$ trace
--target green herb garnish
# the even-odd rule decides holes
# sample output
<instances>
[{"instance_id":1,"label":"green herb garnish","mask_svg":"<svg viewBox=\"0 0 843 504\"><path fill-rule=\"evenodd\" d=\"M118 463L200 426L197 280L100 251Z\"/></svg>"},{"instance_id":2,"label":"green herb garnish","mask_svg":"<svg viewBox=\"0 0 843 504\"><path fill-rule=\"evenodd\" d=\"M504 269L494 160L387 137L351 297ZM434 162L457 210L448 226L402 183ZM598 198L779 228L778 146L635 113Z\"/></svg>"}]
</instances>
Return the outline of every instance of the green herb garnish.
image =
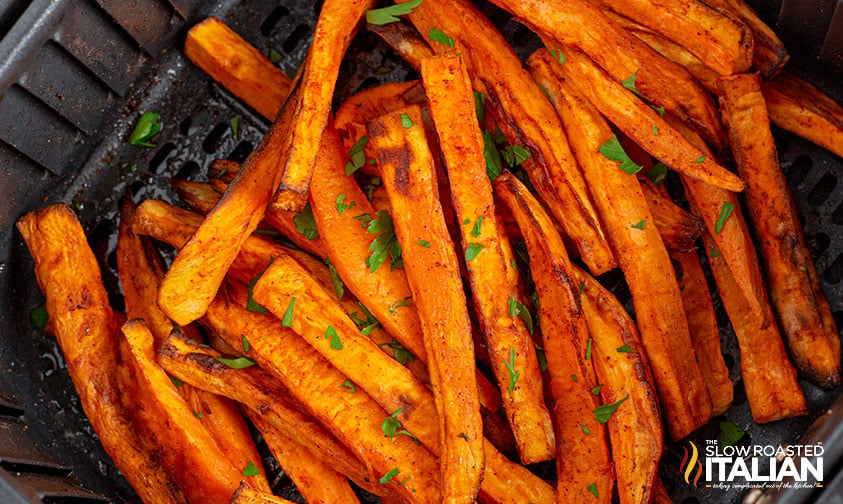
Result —
<instances>
[{"instance_id":1,"label":"green herb garnish","mask_svg":"<svg viewBox=\"0 0 843 504\"><path fill-rule=\"evenodd\" d=\"M143 112L128 139L129 143L132 145L151 148L157 147L157 145L147 141L161 130L162 126L159 120L161 114L150 112Z\"/></svg>"},{"instance_id":2,"label":"green herb garnish","mask_svg":"<svg viewBox=\"0 0 843 504\"><path fill-rule=\"evenodd\" d=\"M444 44L451 48L454 48L454 40L444 32L435 28L431 28L429 33L429 37L433 40L435 40Z\"/></svg>"},{"instance_id":3,"label":"green herb garnish","mask_svg":"<svg viewBox=\"0 0 843 504\"><path fill-rule=\"evenodd\" d=\"M330 339L330 348L333 350L339 350L343 349L343 345L334 327L329 325L326 330L325 335L325 339Z\"/></svg>"},{"instance_id":4,"label":"green herb garnish","mask_svg":"<svg viewBox=\"0 0 843 504\"><path fill-rule=\"evenodd\" d=\"M623 402L628 399L628 395L622 399L614 403L601 405L592 412L595 414L596 419L599 423L606 424L607 422Z\"/></svg>"},{"instance_id":5,"label":"green herb garnish","mask_svg":"<svg viewBox=\"0 0 843 504\"><path fill-rule=\"evenodd\" d=\"M49 315L47 311L46 304L43 304L38 307L30 311L30 320L32 327L40 329L45 327L49 320Z\"/></svg>"},{"instance_id":6,"label":"green herb garnish","mask_svg":"<svg viewBox=\"0 0 843 504\"><path fill-rule=\"evenodd\" d=\"M512 393L517 380L520 375L520 371L515 371L514 366L514 362L515 352L514 348L510 348L510 353L509 362L505 358L504 363L509 373L509 381L508 392Z\"/></svg>"},{"instance_id":7,"label":"green herb garnish","mask_svg":"<svg viewBox=\"0 0 843 504\"><path fill-rule=\"evenodd\" d=\"M407 114L401 113L400 115L402 126L406 128L409 128L413 126L413 122L409 116Z\"/></svg>"},{"instance_id":8,"label":"green herb garnish","mask_svg":"<svg viewBox=\"0 0 843 504\"><path fill-rule=\"evenodd\" d=\"M248 477L256 476L260 474L260 472L256 465L250 460L242 473L243 476Z\"/></svg>"},{"instance_id":9,"label":"green herb garnish","mask_svg":"<svg viewBox=\"0 0 843 504\"><path fill-rule=\"evenodd\" d=\"M292 297L291 301L289 303L281 322L281 325L284 327L291 328L293 319L294 308L296 297Z\"/></svg>"},{"instance_id":10,"label":"green herb garnish","mask_svg":"<svg viewBox=\"0 0 843 504\"><path fill-rule=\"evenodd\" d=\"M231 368L236 369L242 369L250 367L255 365L255 362L245 357L239 357L231 359L227 358L219 357L215 357L215 360Z\"/></svg>"},{"instance_id":11,"label":"green herb garnish","mask_svg":"<svg viewBox=\"0 0 843 504\"><path fill-rule=\"evenodd\" d=\"M484 248L484 244L474 243L470 243L466 249L465 255L465 259L467 262L475 259L480 252Z\"/></svg>"},{"instance_id":12,"label":"green herb garnish","mask_svg":"<svg viewBox=\"0 0 843 504\"><path fill-rule=\"evenodd\" d=\"M598 150L603 156L612 161L618 162L621 169L625 172L631 175L635 174L643 168L639 165L632 161L618 141L617 136L613 134L610 140L606 141Z\"/></svg>"},{"instance_id":13,"label":"green herb garnish","mask_svg":"<svg viewBox=\"0 0 843 504\"><path fill-rule=\"evenodd\" d=\"M347 204L345 202L345 198L346 198L344 194L338 194L336 201L336 207L339 214L342 215L346 210L351 208L355 206L356 202L353 201Z\"/></svg>"},{"instance_id":14,"label":"green herb garnish","mask_svg":"<svg viewBox=\"0 0 843 504\"><path fill-rule=\"evenodd\" d=\"M344 293L344 285L336 269L332 263L329 258L325 258L324 262L328 267L331 279L332 284L335 290L338 300L342 300Z\"/></svg>"},{"instance_id":15,"label":"green herb garnish","mask_svg":"<svg viewBox=\"0 0 843 504\"><path fill-rule=\"evenodd\" d=\"M251 279L247 288L247 300L245 308L248 311L261 314L269 314L268 310L253 299L253 290L257 282L262 276L275 259L271 257L269 262L265 268L254 277Z\"/></svg>"},{"instance_id":16,"label":"green herb garnish","mask_svg":"<svg viewBox=\"0 0 843 504\"><path fill-rule=\"evenodd\" d=\"M367 10L365 14L367 23L375 25L382 25L400 21L396 16L406 15L412 12L413 9L421 4L422 0L413 0L408 2L377 9L373 9Z\"/></svg>"},{"instance_id":17,"label":"green herb garnish","mask_svg":"<svg viewBox=\"0 0 843 504\"><path fill-rule=\"evenodd\" d=\"M413 301L411 296L406 296L404 300L393 303L389 306L389 311L394 314L396 308L406 306L413 306Z\"/></svg>"},{"instance_id":18,"label":"green herb garnish","mask_svg":"<svg viewBox=\"0 0 843 504\"><path fill-rule=\"evenodd\" d=\"M376 217L369 222L366 228L366 232L372 234L378 234L371 243L369 250L371 253L367 258L365 262L370 269L370 273L374 273L380 265L384 263L389 256L390 260L390 270L397 268L403 267L403 263L401 253L401 247L395 234L392 218L387 210L381 210L376 212Z\"/></svg>"},{"instance_id":19,"label":"green herb garnish","mask_svg":"<svg viewBox=\"0 0 843 504\"><path fill-rule=\"evenodd\" d=\"M617 348L616 351L619 353L632 353L632 351L628 344L624 344L623 346Z\"/></svg>"},{"instance_id":20,"label":"green herb garnish","mask_svg":"<svg viewBox=\"0 0 843 504\"><path fill-rule=\"evenodd\" d=\"M728 218L731 214L735 207L735 205L728 202L723 202L721 209L721 211L715 226L715 233L718 234L720 233Z\"/></svg>"},{"instance_id":21,"label":"green herb garnish","mask_svg":"<svg viewBox=\"0 0 843 504\"><path fill-rule=\"evenodd\" d=\"M364 150L369 141L368 137L364 135L358 139L348 152L347 158L348 160L345 166L345 172L347 176L351 175L364 165L366 161Z\"/></svg>"},{"instance_id":22,"label":"green herb garnish","mask_svg":"<svg viewBox=\"0 0 843 504\"><path fill-rule=\"evenodd\" d=\"M475 222L475 224L471 232L471 235L475 237L479 237L481 233L481 227L484 216L479 216Z\"/></svg>"},{"instance_id":23,"label":"green herb garnish","mask_svg":"<svg viewBox=\"0 0 843 504\"><path fill-rule=\"evenodd\" d=\"M645 219L642 219L642 220L630 226L637 229L644 229L646 224Z\"/></svg>"},{"instance_id":24,"label":"green herb garnish","mask_svg":"<svg viewBox=\"0 0 843 504\"><path fill-rule=\"evenodd\" d=\"M310 202L308 202L300 213L296 214L293 219L297 232L309 240L313 240L319 237L318 230L317 230Z\"/></svg>"},{"instance_id":25,"label":"green herb garnish","mask_svg":"<svg viewBox=\"0 0 843 504\"><path fill-rule=\"evenodd\" d=\"M356 386L348 379L346 379L339 387L344 389L345 392L350 393L356 393Z\"/></svg>"}]
</instances>

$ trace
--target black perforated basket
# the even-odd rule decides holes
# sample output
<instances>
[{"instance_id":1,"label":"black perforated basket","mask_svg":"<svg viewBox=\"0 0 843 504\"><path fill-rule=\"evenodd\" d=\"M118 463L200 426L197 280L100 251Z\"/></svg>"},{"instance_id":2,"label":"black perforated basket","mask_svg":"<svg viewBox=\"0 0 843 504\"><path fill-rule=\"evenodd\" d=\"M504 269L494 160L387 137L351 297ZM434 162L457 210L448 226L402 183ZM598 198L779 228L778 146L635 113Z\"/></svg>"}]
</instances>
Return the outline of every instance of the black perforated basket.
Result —
<instances>
[{"instance_id":1,"label":"black perforated basket","mask_svg":"<svg viewBox=\"0 0 843 504\"><path fill-rule=\"evenodd\" d=\"M243 161L269 125L190 64L181 51L187 28L210 15L216 15L292 75L305 54L321 2L221 0L0 0L0 99L0 307L0 473L0 503L75 503L138 500L103 451L84 416L55 342L30 324L30 311L44 302L33 275L31 259L13 225L18 216L51 202L65 201L76 209L102 266L104 279L115 307L122 307L114 254L117 201L130 187L138 200L154 196L174 200L165 181L170 176L200 179L211 160L220 157ZM786 133L775 130L782 164L793 189L820 275L839 327L843 327L843 192L839 185L843 160ZM776 445L797 442L817 416L823 420L811 434L825 442L825 493L797 492L782 496L783 501L811 502L843 495L843 473L839 470L843 445L843 424L838 413L823 414L841 391L823 391L802 381L813 415L757 427L751 421L742 386L736 342L719 301L715 298L727 363L735 383L735 403L724 417L745 429L751 443ZM758 2L760 13L777 28L794 55L792 69L843 102L843 1L794 1ZM365 30L357 36L341 69L335 105L358 90L383 82L404 80L413 70ZM741 492L716 492L690 487L678 476L682 447L668 444L660 473L676 502L740 502ZM540 45L534 36L501 10L485 4L481 8L504 33L522 57ZM125 140L141 111L159 112L164 126L153 150L131 146ZM291 483L261 445L271 484L277 493L301 501ZM691 437L699 444L718 435L715 421ZM234 135L228 121L240 115L239 135ZM616 286L623 301L623 285Z\"/></svg>"}]
</instances>

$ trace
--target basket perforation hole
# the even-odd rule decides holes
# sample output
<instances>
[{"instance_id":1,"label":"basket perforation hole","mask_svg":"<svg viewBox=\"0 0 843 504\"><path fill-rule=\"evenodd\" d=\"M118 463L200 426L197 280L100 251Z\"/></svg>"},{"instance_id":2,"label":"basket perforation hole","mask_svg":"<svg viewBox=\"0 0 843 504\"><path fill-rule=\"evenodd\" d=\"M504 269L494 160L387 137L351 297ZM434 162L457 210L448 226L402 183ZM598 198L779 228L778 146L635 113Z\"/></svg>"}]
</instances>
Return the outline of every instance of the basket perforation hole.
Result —
<instances>
[{"instance_id":1,"label":"basket perforation hole","mask_svg":"<svg viewBox=\"0 0 843 504\"><path fill-rule=\"evenodd\" d=\"M810 191L807 196L807 201L814 206L818 206L825 202L836 187L837 183L836 177L830 173L825 173L818 181Z\"/></svg>"},{"instance_id":2,"label":"basket perforation hole","mask_svg":"<svg viewBox=\"0 0 843 504\"><path fill-rule=\"evenodd\" d=\"M838 330L838 334L839 334L843 333L843 311L836 311L832 313L832 314L835 324Z\"/></svg>"},{"instance_id":3,"label":"basket perforation hole","mask_svg":"<svg viewBox=\"0 0 843 504\"><path fill-rule=\"evenodd\" d=\"M831 284L836 284L843 280L843 253L841 253L826 270L823 274L824 279Z\"/></svg>"},{"instance_id":4,"label":"basket perforation hole","mask_svg":"<svg viewBox=\"0 0 843 504\"><path fill-rule=\"evenodd\" d=\"M791 164L786 170L785 172L788 184L792 187L796 187L807 175L813 167L813 161L809 156L801 155L795 158Z\"/></svg>"},{"instance_id":5,"label":"basket perforation hole","mask_svg":"<svg viewBox=\"0 0 843 504\"><path fill-rule=\"evenodd\" d=\"M246 162L245 161L251 153L254 148L253 144L248 141L244 140L239 142L235 148L234 148L226 159L240 163Z\"/></svg>"},{"instance_id":6,"label":"basket perforation hole","mask_svg":"<svg viewBox=\"0 0 843 504\"><path fill-rule=\"evenodd\" d=\"M70 472L70 470L66 468L27 462L2 460L0 463L0 468L1 468L11 473L23 473L47 475L62 476L67 476Z\"/></svg>"},{"instance_id":7,"label":"basket perforation hole","mask_svg":"<svg viewBox=\"0 0 843 504\"><path fill-rule=\"evenodd\" d=\"M309 25L305 24L299 24L284 41L282 44L282 48L286 53L291 53L296 47L300 43L305 41L310 33L311 29Z\"/></svg>"},{"instance_id":8,"label":"basket perforation hole","mask_svg":"<svg viewBox=\"0 0 843 504\"><path fill-rule=\"evenodd\" d=\"M277 6L263 21L260 26L260 32L265 36L269 36L272 31L281 19L289 15L290 13L286 7L282 6Z\"/></svg>"},{"instance_id":9,"label":"basket perforation hole","mask_svg":"<svg viewBox=\"0 0 843 504\"><path fill-rule=\"evenodd\" d=\"M202 143L202 147L205 152L209 154L215 153L218 149L223 136L231 129L227 123L218 123L206 137Z\"/></svg>"},{"instance_id":10,"label":"basket perforation hole","mask_svg":"<svg viewBox=\"0 0 843 504\"><path fill-rule=\"evenodd\" d=\"M320 14L324 0L317 0L314 2L313 11L314 15L318 16Z\"/></svg>"},{"instance_id":11,"label":"basket perforation hole","mask_svg":"<svg viewBox=\"0 0 843 504\"><path fill-rule=\"evenodd\" d=\"M180 122L179 129L183 135L189 135L192 125L192 117L189 116L184 119Z\"/></svg>"},{"instance_id":12,"label":"basket perforation hole","mask_svg":"<svg viewBox=\"0 0 843 504\"><path fill-rule=\"evenodd\" d=\"M173 154L176 148L175 144L168 142L161 147L152 158L149 163L149 171L156 174L161 166L171 154Z\"/></svg>"},{"instance_id":13,"label":"basket perforation hole","mask_svg":"<svg viewBox=\"0 0 843 504\"><path fill-rule=\"evenodd\" d=\"M199 164L195 161L191 160L186 162L176 174L176 178L183 179L189 179L200 172L200 168Z\"/></svg>"},{"instance_id":14,"label":"basket perforation hole","mask_svg":"<svg viewBox=\"0 0 843 504\"><path fill-rule=\"evenodd\" d=\"M55 496L48 496L43 498L42 502L45 504L100 504L107 501L103 499L94 498Z\"/></svg>"},{"instance_id":15,"label":"basket perforation hole","mask_svg":"<svg viewBox=\"0 0 843 504\"><path fill-rule=\"evenodd\" d=\"M806 242L809 250L812 256L815 260L827 250L830 244L830 236L821 232L816 234L806 236Z\"/></svg>"},{"instance_id":16,"label":"basket perforation hole","mask_svg":"<svg viewBox=\"0 0 843 504\"><path fill-rule=\"evenodd\" d=\"M831 218L832 222L837 225L843 225L843 201L833 212Z\"/></svg>"}]
</instances>

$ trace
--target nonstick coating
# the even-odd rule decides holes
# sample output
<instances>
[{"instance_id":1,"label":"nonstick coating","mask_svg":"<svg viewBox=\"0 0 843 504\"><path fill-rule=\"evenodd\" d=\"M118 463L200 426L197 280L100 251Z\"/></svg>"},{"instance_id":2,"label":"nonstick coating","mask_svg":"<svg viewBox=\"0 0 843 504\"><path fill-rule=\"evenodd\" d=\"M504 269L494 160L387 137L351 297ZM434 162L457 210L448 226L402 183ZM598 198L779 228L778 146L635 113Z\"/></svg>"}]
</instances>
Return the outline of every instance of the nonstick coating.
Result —
<instances>
[{"instance_id":1,"label":"nonstick coating","mask_svg":"<svg viewBox=\"0 0 843 504\"><path fill-rule=\"evenodd\" d=\"M130 188L138 201L154 197L177 201L165 182L171 176L202 180L210 161L221 157L243 161L269 125L227 93L187 61L180 50L186 29L209 14L217 15L260 50L281 56L278 65L291 76L305 54L320 2L173 2L173 28L168 40L157 48L152 41L141 47L149 56L134 63L145 67L133 85L110 95L114 102L94 149L83 156L82 169L46 170L21 156L18 165L32 171L22 182L12 179L15 167L0 166L4 184L26 184L26 190L3 189L0 193L15 195L2 201L5 234L0 257L0 303L7 308L0 315L0 469L22 477L64 478L68 473L86 488L115 502L137 499L103 451L82 412L55 341L30 325L29 312L44 302L32 273L32 262L19 235L10 227L17 216L51 202L65 201L76 209L103 268L103 277L116 309L122 308L114 255L117 202ZM843 326L843 192L838 186L843 160L785 132L774 130L781 162L792 188L824 288L839 328ZM752 424L740 376L740 361L734 336L718 297L714 297L725 355L735 387L735 402L724 417L745 429L752 444L795 443L814 418L833 402L841 390L824 391L802 381L813 415L760 426ZM334 105L357 91L379 83L413 78L416 74L374 36L363 30L356 38L342 67ZM679 467L683 446L668 443L660 474L676 503L740 502L741 494L691 488L680 480ZM485 4L482 9L504 33L522 58L540 46L528 29L511 21L507 13ZM159 112L164 128L154 139L157 149L130 147L125 140L141 110ZM791 69L809 79L840 102L843 98L841 79L816 67L791 65ZM289 480L261 445L271 484L282 496L302 502ZM62 493L45 491L35 496L56 502L97 502L99 496L80 490L75 494L65 488ZM699 445L718 437L717 419L690 437ZM629 295L618 273L603 277L630 309ZM16 460L2 442L29 446ZM234 136L229 119L240 115L239 134ZM34 141L48 142L50 130ZM0 473L0 501L6 494ZM93 2L82 2L89 8L97 8ZM48 23L39 29L55 29Z\"/></svg>"}]
</instances>

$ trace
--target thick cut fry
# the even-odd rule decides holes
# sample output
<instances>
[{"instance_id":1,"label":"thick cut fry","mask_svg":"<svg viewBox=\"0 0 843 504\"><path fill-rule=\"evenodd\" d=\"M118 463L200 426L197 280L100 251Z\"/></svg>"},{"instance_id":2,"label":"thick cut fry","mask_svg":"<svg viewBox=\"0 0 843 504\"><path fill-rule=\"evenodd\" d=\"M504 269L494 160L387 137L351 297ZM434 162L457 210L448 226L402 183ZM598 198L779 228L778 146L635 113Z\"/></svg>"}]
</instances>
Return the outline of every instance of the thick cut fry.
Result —
<instances>
[{"instance_id":1,"label":"thick cut fry","mask_svg":"<svg viewBox=\"0 0 843 504\"><path fill-rule=\"evenodd\" d=\"M244 101L265 118L272 120L288 95L291 85L291 79L267 59L262 53L215 17L209 17L189 30L185 42L185 53L189 59L225 88Z\"/></svg>"},{"instance_id":2,"label":"thick cut fry","mask_svg":"<svg viewBox=\"0 0 843 504\"><path fill-rule=\"evenodd\" d=\"M789 360L770 306L765 302L766 315L769 322L764 328L759 325L759 319L752 311L742 291L738 286L727 264L725 255L719 252L715 241L707 231L703 236L703 241L712 271L716 280L719 294L734 329L740 349L741 372L747 399L753 419L757 423L765 423L809 413L807 403L797 380L796 372Z\"/></svg>"},{"instance_id":3,"label":"thick cut fry","mask_svg":"<svg viewBox=\"0 0 843 504\"><path fill-rule=\"evenodd\" d=\"M799 220L792 195L780 167L760 86L760 78L754 74L719 79L720 98L724 121L727 125L738 169L748 184L746 197L747 207L759 238L759 247L767 265L766 272L771 300L779 319L797 369L811 381L825 388L832 388L840 384L840 339L828 304L823 293Z\"/></svg>"},{"instance_id":4,"label":"thick cut fry","mask_svg":"<svg viewBox=\"0 0 843 504\"><path fill-rule=\"evenodd\" d=\"M593 4L612 10L648 27L689 50L721 75L730 75L748 70L752 61L754 41L751 30L739 19L719 12L702 1L696 0L588 0Z\"/></svg>"},{"instance_id":5,"label":"thick cut fry","mask_svg":"<svg viewBox=\"0 0 843 504\"><path fill-rule=\"evenodd\" d=\"M295 440L324 460L331 460L334 467L364 488L371 482L367 469L351 450L341 443L317 421L305 411L303 407L289 395L287 391L265 371L257 367L251 367L238 370L227 366L216 359L223 356L207 347L190 342L174 332L158 351L158 358L161 366L174 376L198 388L227 397L243 404L250 412L258 414L280 432Z\"/></svg>"},{"instance_id":6,"label":"thick cut fry","mask_svg":"<svg viewBox=\"0 0 843 504\"><path fill-rule=\"evenodd\" d=\"M752 69L760 72L765 79L770 79L780 72L789 59L788 51L770 27L764 23L744 0L704 0L707 4L723 12L737 17L751 29L754 40L752 60Z\"/></svg>"},{"instance_id":7,"label":"thick cut fry","mask_svg":"<svg viewBox=\"0 0 843 504\"><path fill-rule=\"evenodd\" d=\"M453 243L448 233L439 201L434 167L422 124L421 110L415 105L402 111L414 124L409 128L403 127L401 114L397 111L370 122L367 127L370 139L375 145L384 183L392 205L394 230L402 249L407 276L421 321L428 358L428 366L439 418L441 487L443 503L471 502L476 498L484 468L482 423L475 375L470 323ZM436 283L428 281L431 271L439 272ZM428 242L429 247L418 244L419 239Z\"/></svg>"},{"instance_id":8,"label":"thick cut fry","mask_svg":"<svg viewBox=\"0 0 843 504\"><path fill-rule=\"evenodd\" d=\"M684 68L661 57L647 46L606 17L596 6L589 4L587 0L495 0L494 3L511 12L522 20L534 25L541 31L551 36L557 41L580 50L593 60L619 83L635 75L636 86L645 99L677 115L685 121L692 123L716 150L724 152L728 150L728 142L719 119L715 105L711 97L688 73ZM564 54L557 46L554 51Z\"/></svg>"},{"instance_id":9,"label":"thick cut fry","mask_svg":"<svg viewBox=\"0 0 843 504\"><path fill-rule=\"evenodd\" d=\"M344 147L344 152L349 152L353 147L366 133L365 125L368 121L386 113L412 104L425 102L426 98L420 81L414 80L405 82L387 83L367 89L356 94L345 101L337 111L334 124ZM364 147L365 160L375 160L375 150L368 142ZM359 169L365 173L376 174L377 169L368 163L364 163ZM385 27L402 23L389 23Z\"/></svg>"},{"instance_id":10,"label":"thick cut fry","mask_svg":"<svg viewBox=\"0 0 843 504\"><path fill-rule=\"evenodd\" d=\"M590 358L588 327L582 311L578 289L563 242L538 202L518 179L507 173L495 179L495 192L514 215L524 236L530 256L530 264L538 293L544 352L547 360L556 424L557 489L560 502L591 502L594 497L585 489L592 484L598 502L611 502L613 479L605 428L592 411L600 405L591 390L597 383Z\"/></svg>"},{"instance_id":11,"label":"thick cut fry","mask_svg":"<svg viewBox=\"0 0 843 504\"><path fill-rule=\"evenodd\" d=\"M264 216L264 223L278 231L297 247L323 259L327 258L322 238L312 227L312 211L306 207L301 213L295 213L272 209L267 209ZM224 192L227 186L222 177L218 178L211 178L211 187L218 188L219 192ZM237 163L227 164L226 170L230 174L236 174L242 167Z\"/></svg>"},{"instance_id":12,"label":"thick cut fry","mask_svg":"<svg viewBox=\"0 0 843 504\"><path fill-rule=\"evenodd\" d=\"M612 137L611 129L577 86L560 72L560 67L541 50L530 57L537 81L546 87L561 115L573 147L587 178L630 289L642 338L658 387L671 435L674 439L681 439L711 418L711 402L703 375L696 361L680 293L667 251L656 228L652 214L636 177L624 171L597 150Z\"/></svg>"},{"instance_id":13,"label":"thick cut fry","mask_svg":"<svg viewBox=\"0 0 843 504\"><path fill-rule=\"evenodd\" d=\"M285 145L279 165L283 171L278 188L271 204L274 209L290 211L301 211L306 202L312 171L322 132L328 122L331 111L331 102L341 61L366 10L375 5L375 0L326 0L323 4L314 32L311 44L300 75L301 100L294 101L294 118L287 128ZM289 100L285 106L289 106L293 100Z\"/></svg>"},{"instance_id":14,"label":"thick cut fry","mask_svg":"<svg viewBox=\"0 0 843 504\"><path fill-rule=\"evenodd\" d=\"M788 72L782 72L776 79L763 82L761 86L770 119L778 126L812 142L834 153L843 158L843 107L813 86Z\"/></svg>"},{"instance_id":15,"label":"thick cut fry","mask_svg":"<svg viewBox=\"0 0 843 504\"><path fill-rule=\"evenodd\" d=\"M428 450L415 444L409 436L397 436L393 441L382 432L382 423L393 411L387 412L361 387L353 394L341 388L347 377L333 366L302 338L280 324L274 316L248 312L240 301L229 299L221 291L221 296L213 302L203 320L227 342L234 347L244 334L252 346L250 354L265 369L283 384L293 397L300 402L344 444L353 450L372 470L375 478L382 478L395 468L400 471L395 477L395 491L410 502L439 502L438 474L436 460ZM293 309L293 320L303 319L306 315ZM350 343L342 349L335 352L347 352L352 348ZM396 485L410 476L409 484L401 486ZM400 401L402 397L396 396L393 400Z\"/></svg>"},{"instance_id":16,"label":"thick cut fry","mask_svg":"<svg viewBox=\"0 0 843 504\"><path fill-rule=\"evenodd\" d=\"M373 271L367 266L372 242L378 235L367 232L360 216L376 217L375 210L353 178L346 176L343 170L343 157L336 133L330 126L324 134L311 186L311 205L317 228L325 237L324 242L326 253L346 285L397 340L409 351L426 362L427 358L422 336L421 325L404 270L391 268L388 260ZM399 304L411 303L407 306L395 306Z\"/></svg>"},{"instance_id":17,"label":"thick cut fry","mask_svg":"<svg viewBox=\"0 0 843 504\"><path fill-rule=\"evenodd\" d=\"M97 261L88 245L82 228L72 211L65 204L57 204L25 215L18 220L17 226L34 259L37 281L45 295L47 310L50 317L48 329L55 335L65 357L68 373L78 393L83 410L106 451L144 502L153 504L186 503L185 496L154 455L154 448L137 435L120 400L117 379L118 366L115 316L110 308Z\"/></svg>"},{"instance_id":18,"label":"thick cut fry","mask_svg":"<svg viewBox=\"0 0 843 504\"><path fill-rule=\"evenodd\" d=\"M627 397L630 405L618 409L606 423L611 442L612 458L618 484L618 492L621 503L648 503L662 450L662 432L659 405L653 379L635 323L617 299L588 274L574 266L574 273L582 290L581 300L583 311L593 343L594 369L601 386L599 392L605 404L614 403Z\"/></svg>"},{"instance_id":19,"label":"thick cut fry","mask_svg":"<svg viewBox=\"0 0 843 504\"><path fill-rule=\"evenodd\" d=\"M516 314L518 295L514 284L509 282L510 270L516 269L506 261L495 221L495 208L490 181L486 173L482 139L475 110L475 104L467 73L456 55L422 60L421 73L448 173L452 199L458 222L470 221L470 225L459 226L464 252L479 246L484 252L466 263L479 324L483 330L492 368L502 393L503 402L523 463L534 463L553 458L555 451L555 438L549 412L544 404L541 373L531 339L523 323ZM512 369L519 369L517 378L512 374Z\"/></svg>"},{"instance_id":20,"label":"thick cut fry","mask_svg":"<svg viewBox=\"0 0 843 504\"><path fill-rule=\"evenodd\" d=\"M304 499L310 504L351 504L360 502L350 486L347 478L335 470L332 465L332 461L321 459L294 439L287 436L278 430L260 415L252 413L249 417L258 429L284 472L289 475Z\"/></svg>"},{"instance_id":21,"label":"thick cut fry","mask_svg":"<svg viewBox=\"0 0 843 504\"><path fill-rule=\"evenodd\" d=\"M410 24L401 22L395 22L382 25L377 25L367 24L367 29L381 37L387 44L407 61L416 71L420 70L421 61L434 55L433 50L415 28Z\"/></svg>"},{"instance_id":22,"label":"thick cut fry","mask_svg":"<svg viewBox=\"0 0 843 504\"><path fill-rule=\"evenodd\" d=\"M673 254L674 263L697 361L704 377L712 400L712 416L724 414L732 402L734 385L729 378L729 370L726 365L721 350L720 335L717 320L707 282L696 251Z\"/></svg>"},{"instance_id":23,"label":"thick cut fry","mask_svg":"<svg viewBox=\"0 0 843 504\"><path fill-rule=\"evenodd\" d=\"M428 34L432 28L443 29L455 40L456 48L474 74L475 88L479 82L487 96L486 103L495 110L495 119L511 144L522 144L531 157L522 163L536 189L547 204L557 223L575 243L583 260L592 272L603 273L617 266L600 225L597 214L557 116L504 38L473 4L465 0L451 1L427 0L414 9L409 18L422 34ZM441 43L432 41L441 48L448 48Z\"/></svg>"},{"instance_id":24,"label":"thick cut fry","mask_svg":"<svg viewBox=\"0 0 843 504\"><path fill-rule=\"evenodd\" d=\"M181 326L201 317L223 280L225 273L245 240L255 229L263 217L273 191L283 182L274 205L284 210L300 211L304 207L319 138L328 119L331 97L340 62L350 41L357 23L348 23L349 18L357 21L374 0L356 0L352 1L328 0L323 4L313 41L304 65L304 70L269 131L249 156L218 204L174 260L160 289L159 304L168 316ZM184 296L187 291L193 295Z\"/></svg>"},{"instance_id":25,"label":"thick cut fry","mask_svg":"<svg viewBox=\"0 0 843 504\"><path fill-rule=\"evenodd\" d=\"M667 249L671 254L693 252L695 248L695 242L701 235L704 229L704 221L699 217L686 211L673 202L665 192L660 192L656 186L648 179L639 178L641 189L652 214L654 223Z\"/></svg>"},{"instance_id":26,"label":"thick cut fry","mask_svg":"<svg viewBox=\"0 0 843 504\"><path fill-rule=\"evenodd\" d=\"M135 393L121 397L125 408L132 408L137 428L151 436L159 448L163 464L183 490L188 500L192 502L227 503L243 478L241 472L246 468L235 468L230 460L225 457L214 440L188 406L162 368L156 363L153 336L142 320L136 319L128 322L121 328L122 336L119 343L121 360L127 364L129 369L127 377L135 388Z\"/></svg>"},{"instance_id":27,"label":"thick cut fry","mask_svg":"<svg viewBox=\"0 0 843 504\"><path fill-rule=\"evenodd\" d=\"M243 481L230 500L230 504L292 504L292 502L280 497L275 496L269 493L254 489L249 486Z\"/></svg>"},{"instance_id":28,"label":"thick cut fry","mask_svg":"<svg viewBox=\"0 0 843 504\"><path fill-rule=\"evenodd\" d=\"M559 78L570 78L594 106L628 136L645 150L674 170L715 186L734 191L741 191L745 185L741 179L718 163L713 157L706 156L666 122L659 114L622 85L614 81L584 54L572 48L565 48L567 58L564 65L559 65L548 52L541 49L532 54L527 64L532 70L543 66L542 71Z\"/></svg>"},{"instance_id":29,"label":"thick cut fry","mask_svg":"<svg viewBox=\"0 0 843 504\"><path fill-rule=\"evenodd\" d=\"M127 196L122 201L117 246L117 263L124 296L127 318L132 319L143 318L153 336L155 350L167 339L174 328L173 323L161 311L156 304L158 287L164 275L163 262L148 237L138 236L132 228L136 210L131 198ZM237 407L227 399L196 389L189 385L183 385L177 388L191 410L211 436L226 459L236 467L246 467L249 461L261 460L247 426ZM259 467L259 475L252 478L252 485L261 490L271 491L263 468ZM194 325L179 329L188 337L198 341L202 338Z\"/></svg>"}]
</instances>

